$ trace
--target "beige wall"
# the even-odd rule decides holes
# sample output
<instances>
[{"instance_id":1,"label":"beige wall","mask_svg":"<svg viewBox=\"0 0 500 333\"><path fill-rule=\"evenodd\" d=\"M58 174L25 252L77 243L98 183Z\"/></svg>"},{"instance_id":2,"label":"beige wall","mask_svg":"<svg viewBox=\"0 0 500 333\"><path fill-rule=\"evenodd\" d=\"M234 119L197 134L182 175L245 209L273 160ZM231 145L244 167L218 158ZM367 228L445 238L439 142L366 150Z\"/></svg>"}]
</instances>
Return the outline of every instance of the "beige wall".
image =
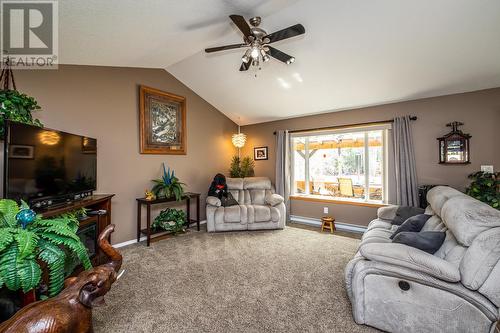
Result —
<instances>
[{"instance_id":1,"label":"beige wall","mask_svg":"<svg viewBox=\"0 0 500 333\"><path fill-rule=\"evenodd\" d=\"M18 89L36 98L43 110L35 115L48 127L97 138L98 142L98 193L114 193L112 218L117 228L112 238L113 244L136 238L136 205L135 198L143 196L145 189L151 187L151 179L159 177L162 162L174 169L179 178L188 185L188 190L202 193L202 218L204 219L204 198L214 174L228 169L231 156L235 153L230 138L237 128L233 122L163 69L147 69L80 66L60 66L59 70L17 71L15 76ZM145 85L187 97L187 156L166 155L139 155L138 96L138 84Z\"/></svg>"},{"instance_id":2,"label":"beige wall","mask_svg":"<svg viewBox=\"0 0 500 333\"><path fill-rule=\"evenodd\" d=\"M419 118L413 125L413 129L418 178L419 184L447 184L462 190L468 183L467 174L480 169L480 165L494 165L496 171L500 170L500 88L480 91L397 103L339 112L335 112L252 125L242 127L242 132L248 135L248 142L243 150L243 155L252 155L254 146L269 146L269 161L256 161L256 175L274 178L275 158L275 139L273 132L279 129L289 129L289 130L342 125L391 119L396 116L405 115L414 115ZM464 166L438 165L438 147L436 139L449 131L445 124L455 120L464 122L463 131L471 134L471 164ZM291 207L291 215L319 218L323 215L323 207L329 207L331 212L340 222L365 225L376 215L376 208L293 201Z\"/></svg>"}]
</instances>

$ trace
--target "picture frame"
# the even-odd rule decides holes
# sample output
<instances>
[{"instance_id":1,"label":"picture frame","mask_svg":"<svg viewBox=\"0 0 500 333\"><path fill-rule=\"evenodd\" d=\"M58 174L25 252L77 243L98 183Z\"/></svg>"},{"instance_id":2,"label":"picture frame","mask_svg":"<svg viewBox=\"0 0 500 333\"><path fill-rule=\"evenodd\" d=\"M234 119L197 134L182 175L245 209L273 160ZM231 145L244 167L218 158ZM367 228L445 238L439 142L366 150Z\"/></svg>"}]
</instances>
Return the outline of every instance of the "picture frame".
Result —
<instances>
[{"instance_id":1,"label":"picture frame","mask_svg":"<svg viewBox=\"0 0 500 333\"><path fill-rule=\"evenodd\" d=\"M11 145L9 151L9 156L10 158L21 159L34 159L34 146L28 145Z\"/></svg>"},{"instance_id":2,"label":"picture frame","mask_svg":"<svg viewBox=\"0 0 500 333\"><path fill-rule=\"evenodd\" d=\"M267 146L264 146L260 147L254 147L254 160L258 161L259 160L268 160L268 148Z\"/></svg>"},{"instance_id":3,"label":"picture frame","mask_svg":"<svg viewBox=\"0 0 500 333\"><path fill-rule=\"evenodd\" d=\"M82 137L81 148L82 146L82 152L85 154L96 154L97 152L97 143L96 139L91 138L87 137Z\"/></svg>"},{"instance_id":4,"label":"picture frame","mask_svg":"<svg viewBox=\"0 0 500 333\"><path fill-rule=\"evenodd\" d=\"M140 85L140 105L139 109L140 115L140 154L164 154L183 155L187 154L186 139L187 135L186 130L186 98L182 96L169 93L153 88Z\"/></svg>"}]
</instances>

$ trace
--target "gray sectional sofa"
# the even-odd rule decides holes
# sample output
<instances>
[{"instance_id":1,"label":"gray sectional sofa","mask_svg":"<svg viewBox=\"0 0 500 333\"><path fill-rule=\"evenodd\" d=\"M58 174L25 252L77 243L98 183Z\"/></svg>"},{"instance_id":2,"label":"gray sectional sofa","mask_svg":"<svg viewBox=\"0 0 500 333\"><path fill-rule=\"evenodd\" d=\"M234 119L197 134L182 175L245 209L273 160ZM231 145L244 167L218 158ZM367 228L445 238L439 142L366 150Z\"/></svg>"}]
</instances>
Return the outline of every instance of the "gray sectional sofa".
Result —
<instances>
[{"instance_id":1,"label":"gray sectional sofa","mask_svg":"<svg viewBox=\"0 0 500 333\"><path fill-rule=\"evenodd\" d=\"M446 231L446 237L442 246L434 255L402 244L392 243L389 237L397 227L392 225L390 220L397 214L398 206L390 206L379 209L378 218L370 223L355 256L348 264L345 271L347 292L351 302L354 319L358 324L365 324L390 332L448 332L452 333L465 332L494 332L496 323L499 319L500 294L500 211L449 187L438 186L429 191L427 198L430 205L424 213L432 215L426 223L422 231Z\"/></svg>"},{"instance_id":2,"label":"gray sectional sofa","mask_svg":"<svg viewBox=\"0 0 500 333\"><path fill-rule=\"evenodd\" d=\"M274 193L274 189L269 178L263 177L250 177L246 178L226 178L228 190L238 202L238 205L223 207L220 200L215 197L207 197L206 204L207 228L208 232L247 230L274 229L283 229L285 225L286 214L286 210L283 197Z\"/></svg>"}]
</instances>

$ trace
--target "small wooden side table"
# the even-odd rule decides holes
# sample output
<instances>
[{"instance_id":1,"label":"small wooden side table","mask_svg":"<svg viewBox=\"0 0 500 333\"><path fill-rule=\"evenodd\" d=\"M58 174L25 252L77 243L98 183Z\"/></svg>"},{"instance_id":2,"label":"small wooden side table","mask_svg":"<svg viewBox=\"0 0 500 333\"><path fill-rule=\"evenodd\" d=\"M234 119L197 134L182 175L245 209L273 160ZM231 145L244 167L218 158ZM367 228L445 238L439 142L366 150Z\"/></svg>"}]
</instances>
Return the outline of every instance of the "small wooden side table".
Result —
<instances>
[{"instance_id":1,"label":"small wooden side table","mask_svg":"<svg viewBox=\"0 0 500 333\"><path fill-rule=\"evenodd\" d=\"M138 204L137 213L137 242L141 241L140 240L141 233L147 236L147 246L149 246L151 241L155 239L163 238L164 236L160 236L153 238L151 236L158 233L162 233L165 231L151 231L151 206L156 204L167 203L177 203L176 198L161 198L153 200L147 200L144 198L137 198L136 200ZM200 231L200 193L184 192L182 200L186 201L186 208L187 222L186 228L189 228L190 223L197 223L197 230ZM146 229L141 229L141 222L142 216L141 211L142 205L146 205ZM196 200L196 212L197 214L196 219L191 219L190 208L192 199Z\"/></svg>"},{"instance_id":2,"label":"small wooden side table","mask_svg":"<svg viewBox=\"0 0 500 333\"><path fill-rule=\"evenodd\" d=\"M321 231L322 233L324 229L329 229L330 231L330 233L332 233L336 230L335 223L335 218L326 216L321 219L322 223L321 227Z\"/></svg>"}]
</instances>

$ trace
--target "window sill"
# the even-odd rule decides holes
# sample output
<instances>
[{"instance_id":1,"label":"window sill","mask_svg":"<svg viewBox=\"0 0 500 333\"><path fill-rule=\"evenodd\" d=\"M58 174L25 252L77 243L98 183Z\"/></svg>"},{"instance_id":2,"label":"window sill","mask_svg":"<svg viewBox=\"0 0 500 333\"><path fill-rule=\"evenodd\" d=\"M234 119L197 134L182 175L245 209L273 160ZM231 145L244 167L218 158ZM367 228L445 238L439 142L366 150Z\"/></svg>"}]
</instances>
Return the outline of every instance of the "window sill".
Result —
<instances>
[{"instance_id":1,"label":"window sill","mask_svg":"<svg viewBox=\"0 0 500 333\"><path fill-rule=\"evenodd\" d=\"M361 200L335 199L329 198L324 196L308 195L293 195L289 197L292 200L296 200L314 202L322 202L327 203L340 204L358 206L378 208L382 207L387 206L387 204L381 203L361 201Z\"/></svg>"}]
</instances>

